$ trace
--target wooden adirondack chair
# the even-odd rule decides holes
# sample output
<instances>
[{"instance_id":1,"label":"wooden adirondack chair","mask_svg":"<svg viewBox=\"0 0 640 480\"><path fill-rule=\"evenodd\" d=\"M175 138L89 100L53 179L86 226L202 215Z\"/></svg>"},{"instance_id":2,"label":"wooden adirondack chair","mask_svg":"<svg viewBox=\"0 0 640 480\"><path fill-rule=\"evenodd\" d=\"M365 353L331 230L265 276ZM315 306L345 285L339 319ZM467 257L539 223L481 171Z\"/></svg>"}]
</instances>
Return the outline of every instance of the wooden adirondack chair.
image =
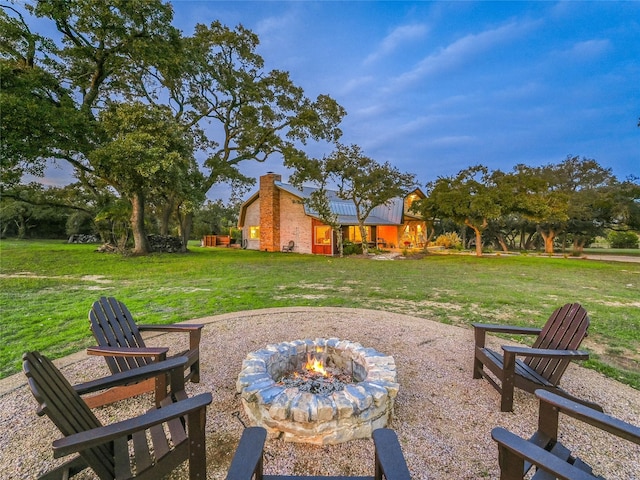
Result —
<instances>
[{"instance_id":1,"label":"wooden adirondack chair","mask_svg":"<svg viewBox=\"0 0 640 480\"><path fill-rule=\"evenodd\" d=\"M265 429L261 427L249 427L244 430L228 471L226 480L250 480L254 478L264 480L383 480L412 480L396 435L393 430L382 428L374 430L372 435L375 447L375 457L374 476L349 477L345 476L298 476L276 475L263 475L263 451L267 434Z\"/></svg>"},{"instance_id":2,"label":"wooden adirondack chair","mask_svg":"<svg viewBox=\"0 0 640 480\"><path fill-rule=\"evenodd\" d=\"M564 414L601 429L621 438L640 445L640 428L568 399L545 390L538 390L534 393L540 400L538 429L530 439L526 440L501 427L497 427L492 430L492 438L498 443L501 480L521 480L534 465L538 470L530 479L535 480L553 479L574 480L604 480L602 476L595 476L592 471L592 467L579 458L573 456L568 448L558 441L558 429L559 413ZM567 441L569 435L563 437L563 441Z\"/></svg>"},{"instance_id":3,"label":"wooden adirondack chair","mask_svg":"<svg viewBox=\"0 0 640 480\"><path fill-rule=\"evenodd\" d=\"M206 478L205 420L207 407L213 399L209 392L188 399L183 391L176 391L162 401L162 408L154 409L138 417L103 426L78 393L125 383L160 374L170 372L173 385L184 385L183 375L185 358L178 358L157 363L88 383L73 387L49 359L35 351L23 355L23 369L33 394L40 405L37 411L38 415L46 414L65 437L53 442L53 454L57 458L72 454L79 454L58 467L40 476L39 480L66 479L90 467L101 480L123 479L160 479L188 459L191 480ZM149 446L147 433L153 442ZM174 402L174 397L183 399Z\"/></svg>"},{"instance_id":4,"label":"wooden adirondack chair","mask_svg":"<svg viewBox=\"0 0 640 480\"><path fill-rule=\"evenodd\" d=\"M575 303L565 305L555 310L543 328L519 327L488 324L473 323L475 335L475 353L473 371L473 378L485 377L501 394L501 411L513 411L514 386L532 393L539 388L554 391L559 394L598 409L602 409L596 404L578 399L559 387L560 380L571 360L585 360L589 358L588 352L576 350L586 336L589 323L589 318L586 311L581 305ZM538 335L532 347L502 346L503 355L485 347L486 332ZM501 386L482 368L486 368L501 382ZM521 361L518 356L525 357Z\"/></svg>"},{"instance_id":5,"label":"wooden adirondack chair","mask_svg":"<svg viewBox=\"0 0 640 480\"><path fill-rule=\"evenodd\" d=\"M87 354L104 356L111 373L123 372L166 359L169 347L147 347L140 332L154 331L159 332L174 332L189 333L189 349L174 354L170 358L182 356L188 358L184 368L187 372L186 379L195 383L199 382L199 346L203 324L137 325L128 309L123 303L112 297L102 297L94 303L89 313L90 327L99 346L87 348ZM166 394L165 376L139 383L115 388L85 400L92 407L103 405L146 392L155 390L157 407Z\"/></svg>"}]
</instances>

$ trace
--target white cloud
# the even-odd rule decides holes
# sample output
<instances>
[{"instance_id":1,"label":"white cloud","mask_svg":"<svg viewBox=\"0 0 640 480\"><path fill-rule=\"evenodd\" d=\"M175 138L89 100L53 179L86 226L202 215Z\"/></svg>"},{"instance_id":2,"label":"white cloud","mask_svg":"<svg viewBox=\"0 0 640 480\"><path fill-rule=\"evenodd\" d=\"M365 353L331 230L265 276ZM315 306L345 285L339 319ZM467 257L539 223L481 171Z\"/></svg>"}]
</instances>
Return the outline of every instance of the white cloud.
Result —
<instances>
[{"instance_id":1,"label":"white cloud","mask_svg":"<svg viewBox=\"0 0 640 480\"><path fill-rule=\"evenodd\" d=\"M476 141L475 137L468 135L451 135L447 136L438 137L427 141L424 143L432 146L443 147L448 147L466 145L474 143Z\"/></svg>"},{"instance_id":2,"label":"white cloud","mask_svg":"<svg viewBox=\"0 0 640 480\"><path fill-rule=\"evenodd\" d=\"M594 39L575 43L572 47L559 52L558 53L559 56L575 60L582 60L600 57L611 48L611 42L607 39Z\"/></svg>"},{"instance_id":3,"label":"white cloud","mask_svg":"<svg viewBox=\"0 0 640 480\"><path fill-rule=\"evenodd\" d=\"M497 45L505 43L512 39L523 35L534 26L536 22L512 23L476 34L468 34L436 52L429 55L422 60L411 70L397 77L394 82L399 87L403 87L426 77L438 75L456 69Z\"/></svg>"},{"instance_id":4,"label":"white cloud","mask_svg":"<svg viewBox=\"0 0 640 480\"><path fill-rule=\"evenodd\" d=\"M415 40L424 36L428 30L426 25L420 24L399 26L383 39L378 49L369 55L364 62L366 64L372 63L383 57L388 55L400 47L403 43Z\"/></svg>"},{"instance_id":5,"label":"white cloud","mask_svg":"<svg viewBox=\"0 0 640 480\"><path fill-rule=\"evenodd\" d=\"M255 29L261 40L262 40L263 36L268 36L274 34L280 34L291 30L298 21L298 15L293 10L289 10L285 13L280 15L266 17L258 21Z\"/></svg>"},{"instance_id":6,"label":"white cloud","mask_svg":"<svg viewBox=\"0 0 640 480\"><path fill-rule=\"evenodd\" d=\"M365 86L370 84L375 80L373 76L359 76L361 77L356 77L349 80L341 86L338 86L336 89L339 95L345 95L358 90Z\"/></svg>"}]
</instances>

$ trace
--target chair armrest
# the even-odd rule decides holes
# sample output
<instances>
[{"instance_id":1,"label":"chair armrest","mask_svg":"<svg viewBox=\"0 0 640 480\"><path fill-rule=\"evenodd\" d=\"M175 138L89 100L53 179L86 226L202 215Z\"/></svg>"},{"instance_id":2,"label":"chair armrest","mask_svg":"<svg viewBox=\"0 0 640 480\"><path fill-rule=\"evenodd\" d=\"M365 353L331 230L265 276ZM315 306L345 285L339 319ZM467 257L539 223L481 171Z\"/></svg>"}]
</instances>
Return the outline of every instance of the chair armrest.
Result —
<instances>
[{"instance_id":1,"label":"chair armrest","mask_svg":"<svg viewBox=\"0 0 640 480\"><path fill-rule=\"evenodd\" d=\"M536 327L510 326L506 325L492 324L472 323L473 328L479 330L483 330L487 332L492 332L510 334L520 334L537 335L541 333L542 329Z\"/></svg>"},{"instance_id":2,"label":"chair armrest","mask_svg":"<svg viewBox=\"0 0 640 480\"><path fill-rule=\"evenodd\" d=\"M532 348L516 346L508 346L506 345L501 347L506 354L509 353L522 356L546 358L561 358L570 357L575 360L589 360L589 353L585 351L573 350L536 349Z\"/></svg>"},{"instance_id":3,"label":"chair armrest","mask_svg":"<svg viewBox=\"0 0 640 480\"><path fill-rule=\"evenodd\" d=\"M53 442L53 451L56 458L97 446L134 433L168 421L203 409L212 402L211 393L203 393L194 397L186 399L158 409L154 409L143 415L130 419L71 435Z\"/></svg>"},{"instance_id":4,"label":"chair armrest","mask_svg":"<svg viewBox=\"0 0 640 480\"><path fill-rule=\"evenodd\" d=\"M138 330L142 332L154 332L177 333L189 333L189 349L193 351L198 350L201 338L201 331L205 325L201 324L168 324L166 325L139 325Z\"/></svg>"},{"instance_id":5,"label":"chair armrest","mask_svg":"<svg viewBox=\"0 0 640 480\"><path fill-rule=\"evenodd\" d=\"M205 326L202 324L177 324L155 325L139 324L137 326L139 331L153 331L176 332L182 332L180 331L188 332L201 330Z\"/></svg>"},{"instance_id":6,"label":"chair armrest","mask_svg":"<svg viewBox=\"0 0 640 480\"><path fill-rule=\"evenodd\" d=\"M537 389L534 394L542 401L555 407L562 413L599 428L619 437L640 445L640 427L628 423L564 397L542 389Z\"/></svg>"},{"instance_id":7,"label":"chair armrest","mask_svg":"<svg viewBox=\"0 0 640 480\"><path fill-rule=\"evenodd\" d=\"M187 361L187 357L178 357L160 362L155 362L145 366L114 374L106 377L75 385L73 387L76 392L81 395L117 386L135 383L148 378L156 377L161 374L169 372L171 376L176 375L181 376Z\"/></svg>"},{"instance_id":8,"label":"chair armrest","mask_svg":"<svg viewBox=\"0 0 640 480\"><path fill-rule=\"evenodd\" d=\"M386 480L412 480L396 434L393 430L385 428L381 428L373 431L372 435L375 447L376 464L376 468L380 468L381 472Z\"/></svg>"},{"instance_id":9,"label":"chair armrest","mask_svg":"<svg viewBox=\"0 0 640 480\"><path fill-rule=\"evenodd\" d=\"M87 348L87 354L91 355L108 356L131 357L156 357L156 360L164 360L169 349L168 347L151 347L139 348L119 347L97 346Z\"/></svg>"},{"instance_id":10,"label":"chair armrest","mask_svg":"<svg viewBox=\"0 0 640 480\"><path fill-rule=\"evenodd\" d=\"M227 475L225 480L251 480L256 473L260 479L262 474L263 450L267 432L263 427L248 427L243 432L240 441L232 459Z\"/></svg>"},{"instance_id":11,"label":"chair armrest","mask_svg":"<svg viewBox=\"0 0 640 480\"><path fill-rule=\"evenodd\" d=\"M554 475L554 478L558 478L564 480L598 480L596 477L570 464L549 452L501 427L497 427L492 430L491 435L494 440L498 443L500 447L506 449L509 453L527 461ZM502 467L502 462L507 460L501 451L500 457L501 469ZM520 472L519 478L521 478L524 472Z\"/></svg>"}]
</instances>

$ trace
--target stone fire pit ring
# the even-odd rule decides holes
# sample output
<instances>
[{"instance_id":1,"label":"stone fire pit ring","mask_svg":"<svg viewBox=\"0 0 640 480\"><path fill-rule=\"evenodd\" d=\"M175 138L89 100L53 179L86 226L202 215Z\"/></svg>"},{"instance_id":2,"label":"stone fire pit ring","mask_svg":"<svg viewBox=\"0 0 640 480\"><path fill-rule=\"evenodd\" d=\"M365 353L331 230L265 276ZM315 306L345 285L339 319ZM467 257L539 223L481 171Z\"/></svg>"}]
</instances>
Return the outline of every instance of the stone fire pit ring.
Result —
<instances>
[{"instance_id":1,"label":"stone fire pit ring","mask_svg":"<svg viewBox=\"0 0 640 480\"><path fill-rule=\"evenodd\" d=\"M245 411L254 425L264 426L272 437L280 437L286 441L316 444L336 444L358 438L369 438L374 430L387 425L393 413L394 402L399 389L394 359L371 348L365 348L359 343L333 338L318 338L314 340L298 340L269 345L257 351L249 353L243 362L236 384ZM347 384L343 390L324 395L300 391L297 387L286 387L277 383L283 376L298 369L307 359L307 353L322 350L328 362L352 376L354 383Z\"/></svg>"}]
</instances>

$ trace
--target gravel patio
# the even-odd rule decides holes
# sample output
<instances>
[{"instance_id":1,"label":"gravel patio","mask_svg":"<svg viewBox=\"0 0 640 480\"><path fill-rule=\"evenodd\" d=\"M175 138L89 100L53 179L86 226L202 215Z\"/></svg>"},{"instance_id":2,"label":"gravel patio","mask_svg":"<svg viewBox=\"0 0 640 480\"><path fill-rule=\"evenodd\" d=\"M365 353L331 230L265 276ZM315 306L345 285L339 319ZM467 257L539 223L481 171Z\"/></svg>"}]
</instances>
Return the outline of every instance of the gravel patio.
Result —
<instances>
[{"instance_id":1,"label":"gravel patio","mask_svg":"<svg viewBox=\"0 0 640 480\"><path fill-rule=\"evenodd\" d=\"M466 479L499 478L497 448L490 436L491 429L500 425L527 438L536 430L537 404L535 396L516 390L514 413L499 412L499 395L486 381L471 379L473 331L407 315L362 309L297 307L248 311L196 319L184 323L205 323L201 347L201 383L186 386L190 395L210 390L214 396L207 415L208 479L223 479L247 418L243 410L234 385L246 354L268 344L305 338L336 337L357 342L394 357L400 385L391 426L397 433L413 479ZM35 415L35 403L21 373L0 381L0 471L14 479L35 478L60 461L51 457L51 442L60 436L50 420ZM265 473L323 475L373 475L373 448L371 440L356 440L333 446L317 446L269 440L266 448ZM640 447L562 416L563 442L594 467L594 472L610 479L640 479ZM640 392L591 370L572 364L563 377L563 387L574 394L601 404L606 413L637 425L640 418ZM80 352L56 362L73 384L109 374L104 360ZM95 410L105 424L135 415L152 406L151 397L147 395ZM181 336L159 335L148 339L148 345L176 345L185 341ZM173 479L186 478L186 466L172 474ZM91 471L74 478L95 478ZM494 346L504 343L491 339Z\"/></svg>"}]
</instances>

